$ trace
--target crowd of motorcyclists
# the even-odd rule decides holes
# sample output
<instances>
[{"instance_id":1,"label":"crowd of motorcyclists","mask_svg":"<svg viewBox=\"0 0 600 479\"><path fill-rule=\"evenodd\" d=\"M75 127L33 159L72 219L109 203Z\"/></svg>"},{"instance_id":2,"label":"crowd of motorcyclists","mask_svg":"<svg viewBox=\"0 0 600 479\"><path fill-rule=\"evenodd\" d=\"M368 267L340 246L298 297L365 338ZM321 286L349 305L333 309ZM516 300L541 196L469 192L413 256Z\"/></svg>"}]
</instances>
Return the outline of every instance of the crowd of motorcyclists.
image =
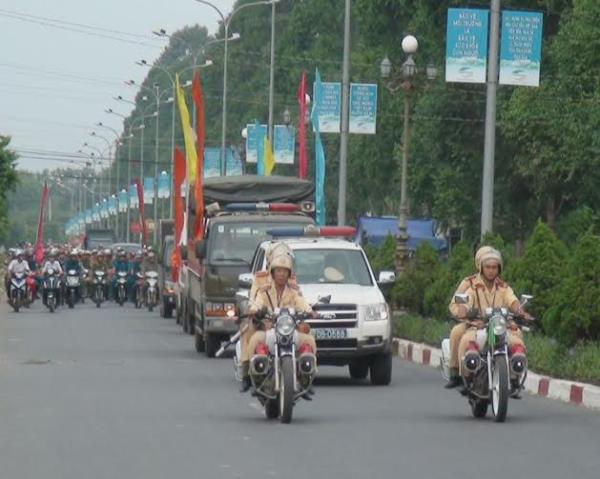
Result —
<instances>
[{"instance_id":1,"label":"crowd of motorcyclists","mask_svg":"<svg viewBox=\"0 0 600 479\"><path fill-rule=\"evenodd\" d=\"M101 278L102 301L116 299L117 275L123 272L126 278L125 290L127 300L136 303L139 295L143 304L146 285L144 275L149 272L156 272L158 268L156 254L151 245L129 253L123 249L98 248L91 250L74 248L69 245L45 247L42 261L36 261L33 246L26 244L16 248L10 248L7 252L6 266L4 284L7 300L14 308L16 300L23 306L27 307L37 299L41 299L44 305L48 306L48 295L55 296L56 306L65 305L68 301L71 308L69 294L71 288L74 294L73 303L85 302L85 298L92 298L98 283L98 277ZM22 284L22 291L14 291ZM56 281L47 281L52 277Z\"/></svg>"}]
</instances>

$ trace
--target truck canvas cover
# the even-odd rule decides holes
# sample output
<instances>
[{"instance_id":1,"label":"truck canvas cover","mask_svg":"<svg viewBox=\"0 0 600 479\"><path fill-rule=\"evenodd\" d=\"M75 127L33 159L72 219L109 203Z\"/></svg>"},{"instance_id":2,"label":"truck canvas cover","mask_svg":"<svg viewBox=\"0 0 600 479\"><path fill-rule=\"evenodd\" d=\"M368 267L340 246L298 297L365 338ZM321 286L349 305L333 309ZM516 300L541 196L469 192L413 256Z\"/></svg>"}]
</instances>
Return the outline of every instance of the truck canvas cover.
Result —
<instances>
[{"instance_id":1,"label":"truck canvas cover","mask_svg":"<svg viewBox=\"0 0 600 479\"><path fill-rule=\"evenodd\" d=\"M244 175L242 176L212 177L205 180L204 187L205 204L216 202L222 205L235 202L236 203L279 202L295 203L314 200L314 186L312 182L293 177Z\"/></svg>"}]
</instances>

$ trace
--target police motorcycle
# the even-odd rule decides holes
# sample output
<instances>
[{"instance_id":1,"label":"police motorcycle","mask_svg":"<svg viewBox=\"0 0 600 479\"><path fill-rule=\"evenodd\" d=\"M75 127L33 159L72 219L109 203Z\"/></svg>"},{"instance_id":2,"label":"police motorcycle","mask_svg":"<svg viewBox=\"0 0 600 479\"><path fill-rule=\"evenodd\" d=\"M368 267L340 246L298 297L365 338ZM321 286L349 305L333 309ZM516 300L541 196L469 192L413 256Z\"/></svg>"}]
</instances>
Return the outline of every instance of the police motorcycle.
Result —
<instances>
[{"instance_id":1,"label":"police motorcycle","mask_svg":"<svg viewBox=\"0 0 600 479\"><path fill-rule=\"evenodd\" d=\"M147 271L145 274L145 300L146 306L149 312L152 312L154 308L158 305L158 273L155 271Z\"/></svg>"},{"instance_id":2,"label":"police motorcycle","mask_svg":"<svg viewBox=\"0 0 600 479\"><path fill-rule=\"evenodd\" d=\"M93 287L93 295L92 299L96 305L97 308L100 308L101 304L106 300L106 289L107 285L106 272L101 270L94 270L93 275L92 283Z\"/></svg>"},{"instance_id":3,"label":"police motorcycle","mask_svg":"<svg viewBox=\"0 0 600 479\"><path fill-rule=\"evenodd\" d=\"M116 287L115 298L119 306L123 306L127 299L127 287L128 273L124 271L116 271Z\"/></svg>"},{"instance_id":4,"label":"police motorcycle","mask_svg":"<svg viewBox=\"0 0 600 479\"><path fill-rule=\"evenodd\" d=\"M25 272L15 272L12 273L9 285L9 301L14 311L15 312L19 312L21 306L27 305L27 293L28 289L27 282L27 276Z\"/></svg>"},{"instance_id":5,"label":"police motorcycle","mask_svg":"<svg viewBox=\"0 0 600 479\"><path fill-rule=\"evenodd\" d=\"M464 387L463 394L467 397L473 416L477 418L485 417L490 405L495 422L504 422L507 415L509 397L519 398L527 376L527 361L524 348L520 346L509 348L508 341L511 323L521 325L524 331L530 330L524 317L511 313L507 308L487 308L483 314L484 325L478 329L476 336L476 344L467 351L462 361L462 366L471 374L467 377L463 376ZM442 353L441 366L442 374L447 381L450 375L449 364L450 353L449 338L442 341ZM468 304L468 294L457 294L454 301L459 304ZM529 295L522 295L520 302L522 307L534 297ZM475 319L475 314L471 315Z\"/></svg>"},{"instance_id":6,"label":"police motorcycle","mask_svg":"<svg viewBox=\"0 0 600 479\"><path fill-rule=\"evenodd\" d=\"M61 283L58 272L53 268L49 268L45 273L43 283L43 294L46 306L51 313L54 313L58 304L60 299Z\"/></svg>"},{"instance_id":7,"label":"police motorcycle","mask_svg":"<svg viewBox=\"0 0 600 479\"><path fill-rule=\"evenodd\" d=\"M71 310L74 306L80 299L81 283L81 275L75 269L67 270L66 281L66 298L68 306Z\"/></svg>"}]
</instances>

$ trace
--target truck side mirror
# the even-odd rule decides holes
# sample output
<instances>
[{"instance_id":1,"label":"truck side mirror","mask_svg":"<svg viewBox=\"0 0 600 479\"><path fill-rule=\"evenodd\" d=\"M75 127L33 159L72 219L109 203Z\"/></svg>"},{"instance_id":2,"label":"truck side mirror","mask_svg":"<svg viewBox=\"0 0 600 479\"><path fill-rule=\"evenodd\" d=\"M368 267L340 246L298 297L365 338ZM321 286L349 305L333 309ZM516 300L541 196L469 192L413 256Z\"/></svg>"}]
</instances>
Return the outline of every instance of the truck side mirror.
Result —
<instances>
[{"instance_id":1,"label":"truck side mirror","mask_svg":"<svg viewBox=\"0 0 600 479\"><path fill-rule=\"evenodd\" d=\"M395 272L391 271L382 271L379 273L378 280L378 284L381 285L386 285L394 283L396 281L396 277Z\"/></svg>"},{"instance_id":2,"label":"truck side mirror","mask_svg":"<svg viewBox=\"0 0 600 479\"><path fill-rule=\"evenodd\" d=\"M252 273L244 273L239 275L238 279L238 283L241 288L249 289L252 287L253 281L254 278Z\"/></svg>"},{"instance_id":3,"label":"truck side mirror","mask_svg":"<svg viewBox=\"0 0 600 479\"><path fill-rule=\"evenodd\" d=\"M206 256L207 251L207 247L206 240L200 240L195 242L195 253L197 258L200 259L204 259Z\"/></svg>"}]
</instances>

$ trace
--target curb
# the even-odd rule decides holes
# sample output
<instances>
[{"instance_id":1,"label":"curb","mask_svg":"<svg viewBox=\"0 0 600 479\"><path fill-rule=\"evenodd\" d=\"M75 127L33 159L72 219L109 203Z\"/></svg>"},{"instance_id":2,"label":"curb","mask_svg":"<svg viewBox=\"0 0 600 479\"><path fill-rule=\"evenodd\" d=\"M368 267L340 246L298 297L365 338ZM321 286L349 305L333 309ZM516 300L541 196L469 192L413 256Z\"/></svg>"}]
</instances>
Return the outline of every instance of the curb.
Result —
<instances>
[{"instance_id":1,"label":"curb","mask_svg":"<svg viewBox=\"0 0 600 479\"><path fill-rule=\"evenodd\" d=\"M525 389L529 394L556 400L592 409L600 409L600 387L589 384L557 379L541 375L529 370L525 385ZM392 344L393 355L405 360L435 368L439 367L442 356L441 349L399 338L394 338Z\"/></svg>"}]
</instances>

